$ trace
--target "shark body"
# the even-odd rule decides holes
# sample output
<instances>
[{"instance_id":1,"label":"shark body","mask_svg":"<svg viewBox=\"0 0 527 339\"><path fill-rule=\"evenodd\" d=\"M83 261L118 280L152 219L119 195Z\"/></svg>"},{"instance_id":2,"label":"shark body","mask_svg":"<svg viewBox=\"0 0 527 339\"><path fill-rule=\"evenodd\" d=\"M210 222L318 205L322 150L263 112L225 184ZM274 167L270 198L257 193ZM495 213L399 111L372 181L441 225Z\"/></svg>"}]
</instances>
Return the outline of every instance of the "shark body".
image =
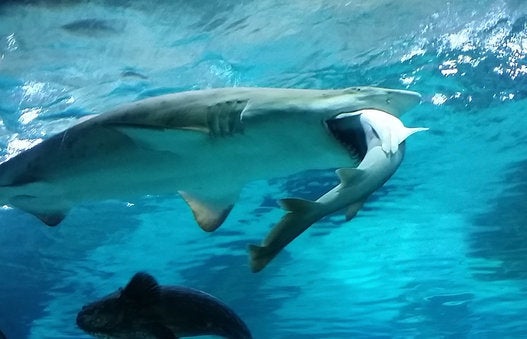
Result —
<instances>
[{"instance_id":1,"label":"shark body","mask_svg":"<svg viewBox=\"0 0 527 339\"><path fill-rule=\"evenodd\" d=\"M363 159L367 149L357 143L356 133L364 133L354 127L348 130L341 115L368 109L386 112L396 118L420 102L420 96L416 92L370 87L354 87L337 90L319 90L264 88L225 88L183 92L144 99L96 116L79 123L0 164L0 205L11 205L34 215L50 227L59 224L74 205L81 203L111 199L130 200L147 195L166 195L179 193L190 207L199 225L206 231L214 231L226 219L244 185L249 181L287 176L308 169L341 168L356 167Z\"/></svg>"}]
</instances>

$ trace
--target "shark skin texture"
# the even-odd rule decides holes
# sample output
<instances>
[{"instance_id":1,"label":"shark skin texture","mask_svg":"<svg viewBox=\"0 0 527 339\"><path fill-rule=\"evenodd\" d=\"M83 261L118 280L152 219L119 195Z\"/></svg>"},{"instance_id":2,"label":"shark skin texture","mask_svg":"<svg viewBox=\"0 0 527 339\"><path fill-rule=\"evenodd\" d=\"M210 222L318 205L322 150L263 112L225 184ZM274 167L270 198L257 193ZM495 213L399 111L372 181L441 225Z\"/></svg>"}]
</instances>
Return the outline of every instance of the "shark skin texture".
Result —
<instances>
[{"instance_id":1,"label":"shark skin texture","mask_svg":"<svg viewBox=\"0 0 527 339\"><path fill-rule=\"evenodd\" d=\"M58 225L75 205L113 199L128 201L148 195L158 196L179 194L190 207L197 222L204 231L212 232L226 220L242 188L247 182L287 176L309 169L341 168L341 173L364 162L364 158L372 151L373 139L380 140L382 151L395 155L394 149L402 125L398 117L419 104L421 99L419 94L411 91L373 87L356 87L328 90L241 87L189 91L163 95L130 103L82 121L0 164L0 205L8 205L26 211L50 226ZM286 210L294 209L292 200L281 200ZM373 136L366 140L365 133L368 128ZM397 125L400 129L386 128L385 119L390 127Z\"/></svg>"}]
</instances>

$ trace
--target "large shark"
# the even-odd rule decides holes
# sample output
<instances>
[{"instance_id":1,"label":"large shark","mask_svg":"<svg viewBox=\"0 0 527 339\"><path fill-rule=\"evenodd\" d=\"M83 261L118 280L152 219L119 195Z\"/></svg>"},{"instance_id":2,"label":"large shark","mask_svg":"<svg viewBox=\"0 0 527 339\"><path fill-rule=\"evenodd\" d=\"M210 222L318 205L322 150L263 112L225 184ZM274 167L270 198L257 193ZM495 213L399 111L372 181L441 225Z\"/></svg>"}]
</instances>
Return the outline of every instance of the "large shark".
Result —
<instances>
[{"instance_id":1,"label":"large shark","mask_svg":"<svg viewBox=\"0 0 527 339\"><path fill-rule=\"evenodd\" d=\"M410 91L370 87L355 87L335 90L282 89L274 88L222 88L174 93L137 101L85 120L0 164L0 205L11 205L32 214L50 226L59 224L73 206L79 203L113 199L130 200L146 195L163 195L179 193L190 207L198 224L206 231L213 231L224 222L245 183L253 180L283 177L308 169L352 168L363 162L366 153L357 136L365 132L354 122L359 114L353 113L367 109L385 112L396 118L420 102L420 95ZM350 185L353 181L346 176L347 170L340 170L342 185ZM333 197L341 206L348 203L345 198ZM295 209L286 200L282 205Z\"/></svg>"}]
</instances>

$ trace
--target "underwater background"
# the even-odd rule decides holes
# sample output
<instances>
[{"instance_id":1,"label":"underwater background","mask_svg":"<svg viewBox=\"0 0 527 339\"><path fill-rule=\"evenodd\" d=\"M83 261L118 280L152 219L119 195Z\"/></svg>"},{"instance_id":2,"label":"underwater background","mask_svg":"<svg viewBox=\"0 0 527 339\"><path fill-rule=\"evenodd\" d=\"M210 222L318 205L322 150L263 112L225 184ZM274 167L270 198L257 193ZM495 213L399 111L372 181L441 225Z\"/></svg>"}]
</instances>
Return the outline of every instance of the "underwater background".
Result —
<instances>
[{"instance_id":1,"label":"underwater background","mask_svg":"<svg viewBox=\"0 0 527 339\"><path fill-rule=\"evenodd\" d=\"M355 338L368 337L471 338L526 337L527 327L527 2L522 0L373 0L365 1L341 0L102 1L3 1L0 7L0 162L71 125L85 115L100 113L126 102L170 92L214 87L257 86L329 89L365 85L415 90L423 95L423 104L401 117L406 126L427 126L431 130L408 139L405 160L392 178L371 197L355 219L347 223L341 213L317 223L288 246L263 272L250 273L246 245L259 242L282 214L275 200L292 194L313 200L338 181L332 169L300 173L290 178L248 183L229 218L219 230L209 235L198 228L187 205L176 195L76 206L60 226L49 228L29 214L6 207L0 208L0 328L10 338L90 338L74 325L80 307L125 285L137 270L152 273L162 285L181 285L202 289L222 299L243 318L256 338Z\"/></svg>"}]
</instances>

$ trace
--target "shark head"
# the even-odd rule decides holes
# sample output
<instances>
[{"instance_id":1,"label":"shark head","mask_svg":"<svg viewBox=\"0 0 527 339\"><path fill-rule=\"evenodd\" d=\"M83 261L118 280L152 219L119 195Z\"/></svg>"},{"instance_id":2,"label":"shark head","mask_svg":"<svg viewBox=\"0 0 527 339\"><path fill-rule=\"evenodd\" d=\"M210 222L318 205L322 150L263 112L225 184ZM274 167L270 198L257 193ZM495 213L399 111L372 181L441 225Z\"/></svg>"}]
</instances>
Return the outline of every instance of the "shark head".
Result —
<instances>
[{"instance_id":1,"label":"shark head","mask_svg":"<svg viewBox=\"0 0 527 339\"><path fill-rule=\"evenodd\" d=\"M337 114L367 109L373 109L386 112L396 117L400 117L404 113L418 105L421 101L421 95L416 92L405 90L392 89L364 86L359 87L352 87L327 93L325 99L316 101L313 105L314 109L319 108L327 113L326 119L334 118Z\"/></svg>"},{"instance_id":2,"label":"shark head","mask_svg":"<svg viewBox=\"0 0 527 339\"><path fill-rule=\"evenodd\" d=\"M418 105L421 101L421 95L416 92L405 90L381 88L377 87L351 87L343 90L344 94L357 96L363 107L359 109L373 109L386 112L396 117L400 117L404 113Z\"/></svg>"}]
</instances>

